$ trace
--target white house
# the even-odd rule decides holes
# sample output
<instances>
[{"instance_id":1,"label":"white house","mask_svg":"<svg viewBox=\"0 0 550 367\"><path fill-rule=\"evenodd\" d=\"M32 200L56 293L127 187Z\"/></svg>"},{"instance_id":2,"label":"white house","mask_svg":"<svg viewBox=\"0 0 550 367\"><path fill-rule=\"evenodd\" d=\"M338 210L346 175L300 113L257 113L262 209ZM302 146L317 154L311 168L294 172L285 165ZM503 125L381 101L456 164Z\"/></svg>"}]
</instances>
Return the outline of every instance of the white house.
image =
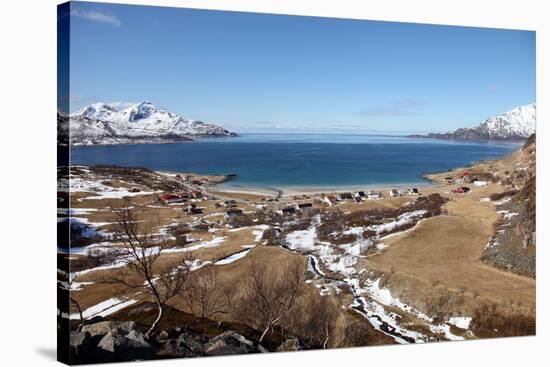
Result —
<instances>
[{"instance_id":1,"label":"white house","mask_svg":"<svg viewBox=\"0 0 550 367\"><path fill-rule=\"evenodd\" d=\"M391 189L389 193L391 197L397 197L403 195L398 190L394 188L395 189Z\"/></svg>"},{"instance_id":2,"label":"white house","mask_svg":"<svg viewBox=\"0 0 550 367\"><path fill-rule=\"evenodd\" d=\"M370 200L375 200L380 199L382 198L382 194L380 192L370 191L369 191L367 195L367 198Z\"/></svg>"}]
</instances>

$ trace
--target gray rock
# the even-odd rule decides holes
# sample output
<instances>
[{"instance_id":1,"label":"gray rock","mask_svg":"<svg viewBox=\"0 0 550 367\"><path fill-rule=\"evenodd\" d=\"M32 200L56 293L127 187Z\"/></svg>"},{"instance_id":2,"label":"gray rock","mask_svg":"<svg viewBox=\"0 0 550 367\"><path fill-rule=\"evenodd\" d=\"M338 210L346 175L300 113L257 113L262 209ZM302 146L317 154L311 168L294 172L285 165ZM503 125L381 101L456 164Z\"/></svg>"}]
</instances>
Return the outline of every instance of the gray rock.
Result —
<instances>
[{"instance_id":1,"label":"gray rock","mask_svg":"<svg viewBox=\"0 0 550 367\"><path fill-rule=\"evenodd\" d=\"M165 341L162 348L157 355L163 356L178 357L193 357L203 355L205 346L208 342L208 338L188 333L183 333L176 338L172 338Z\"/></svg>"},{"instance_id":2,"label":"gray rock","mask_svg":"<svg viewBox=\"0 0 550 367\"><path fill-rule=\"evenodd\" d=\"M101 340L98 345L103 360L110 361L120 361L143 360L151 359L153 355L153 348L145 339L144 334L136 330L131 330L128 334L122 329L114 329L116 330L109 331Z\"/></svg>"},{"instance_id":3,"label":"gray rock","mask_svg":"<svg viewBox=\"0 0 550 367\"><path fill-rule=\"evenodd\" d=\"M201 338L200 336L194 335L187 333L183 333L178 337L177 341L178 345L185 346L194 353L204 353L204 348L209 339L205 338Z\"/></svg>"},{"instance_id":4,"label":"gray rock","mask_svg":"<svg viewBox=\"0 0 550 367\"><path fill-rule=\"evenodd\" d=\"M164 342L170 339L176 339L184 332L183 328L179 327L173 327L161 331L157 334L156 339L159 342Z\"/></svg>"},{"instance_id":5,"label":"gray rock","mask_svg":"<svg viewBox=\"0 0 550 367\"><path fill-rule=\"evenodd\" d=\"M276 349L277 352L298 351L303 349L302 348L300 341L296 338L290 338L286 340L281 344Z\"/></svg>"},{"instance_id":6,"label":"gray rock","mask_svg":"<svg viewBox=\"0 0 550 367\"><path fill-rule=\"evenodd\" d=\"M137 330L131 330L126 336L127 338L137 342L144 343L148 342L147 341L145 337L145 334Z\"/></svg>"},{"instance_id":7,"label":"gray rock","mask_svg":"<svg viewBox=\"0 0 550 367\"><path fill-rule=\"evenodd\" d=\"M167 340L171 338L170 337L167 331L163 330L157 334L156 337L157 342L162 342Z\"/></svg>"},{"instance_id":8,"label":"gray rock","mask_svg":"<svg viewBox=\"0 0 550 367\"><path fill-rule=\"evenodd\" d=\"M116 330L123 333L127 334L131 331L137 329L136 324L132 321L103 321L97 323L85 325L82 328L82 332L88 332L92 337L103 336L111 331Z\"/></svg>"},{"instance_id":9,"label":"gray rock","mask_svg":"<svg viewBox=\"0 0 550 367\"><path fill-rule=\"evenodd\" d=\"M225 355L244 354L258 351L253 342L247 339L234 331L229 330L211 339L209 343L206 346L204 351L206 355L214 356L219 355Z\"/></svg>"}]
</instances>

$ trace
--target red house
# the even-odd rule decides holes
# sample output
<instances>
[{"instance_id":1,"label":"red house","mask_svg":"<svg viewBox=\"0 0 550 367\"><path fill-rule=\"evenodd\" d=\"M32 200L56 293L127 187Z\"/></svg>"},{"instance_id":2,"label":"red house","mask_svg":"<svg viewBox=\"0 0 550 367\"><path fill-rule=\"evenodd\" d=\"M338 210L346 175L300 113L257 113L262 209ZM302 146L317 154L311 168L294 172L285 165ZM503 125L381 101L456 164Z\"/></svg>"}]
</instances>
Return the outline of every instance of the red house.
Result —
<instances>
[{"instance_id":1,"label":"red house","mask_svg":"<svg viewBox=\"0 0 550 367\"><path fill-rule=\"evenodd\" d=\"M166 204L181 203L185 200L182 197L174 194L168 193L166 193L161 196L161 199L165 205Z\"/></svg>"}]
</instances>

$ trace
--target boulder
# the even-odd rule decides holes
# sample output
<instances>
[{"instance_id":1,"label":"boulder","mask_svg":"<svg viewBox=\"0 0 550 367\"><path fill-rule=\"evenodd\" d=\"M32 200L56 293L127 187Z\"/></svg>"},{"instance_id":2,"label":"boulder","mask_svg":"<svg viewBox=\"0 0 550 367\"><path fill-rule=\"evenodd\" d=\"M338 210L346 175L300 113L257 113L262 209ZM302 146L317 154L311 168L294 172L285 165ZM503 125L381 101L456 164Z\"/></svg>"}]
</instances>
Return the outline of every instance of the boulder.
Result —
<instances>
[{"instance_id":1,"label":"boulder","mask_svg":"<svg viewBox=\"0 0 550 367\"><path fill-rule=\"evenodd\" d=\"M179 346L184 346L194 353L203 353L205 345L208 343L208 338L199 336L188 333L183 333L178 337L177 342Z\"/></svg>"},{"instance_id":2,"label":"boulder","mask_svg":"<svg viewBox=\"0 0 550 367\"><path fill-rule=\"evenodd\" d=\"M163 330L162 331L156 334L155 337L157 342L163 342L171 338L167 331Z\"/></svg>"},{"instance_id":3,"label":"boulder","mask_svg":"<svg viewBox=\"0 0 550 367\"><path fill-rule=\"evenodd\" d=\"M183 333L176 338L173 338L165 341L163 347L158 354L163 356L178 357L192 357L202 355L204 355L204 350L205 346L208 342L208 338L188 333Z\"/></svg>"},{"instance_id":4,"label":"boulder","mask_svg":"<svg viewBox=\"0 0 550 367\"><path fill-rule=\"evenodd\" d=\"M180 327L172 327L167 329L166 329L159 332L156 336L156 340L159 342L163 342L168 340L169 339L177 339L184 331L184 329Z\"/></svg>"},{"instance_id":5,"label":"boulder","mask_svg":"<svg viewBox=\"0 0 550 367\"><path fill-rule=\"evenodd\" d=\"M103 321L97 323L84 325L81 330L84 332L88 332L92 338L99 336L103 336L111 331L116 330L126 334L133 330L137 329L135 322L131 321Z\"/></svg>"},{"instance_id":6,"label":"boulder","mask_svg":"<svg viewBox=\"0 0 550 367\"><path fill-rule=\"evenodd\" d=\"M135 329L127 332L123 329L116 329L117 328L108 332L101 340L98 345L98 350L100 355L100 359L104 361L120 361L143 360L151 359L153 355L153 347L147 342L143 333Z\"/></svg>"},{"instance_id":7,"label":"boulder","mask_svg":"<svg viewBox=\"0 0 550 367\"><path fill-rule=\"evenodd\" d=\"M257 349L252 341L248 340L243 336L232 330L229 330L211 339L209 343L205 347L204 351L206 355L214 356L219 355L227 355L242 354L254 352L257 352Z\"/></svg>"},{"instance_id":8,"label":"boulder","mask_svg":"<svg viewBox=\"0 0 550 367\"><path fill-rule=\"evenodd\" d=\"M298 351L303 349L302 348L300 341L296 338L289 338L276 348L276 351L279 352Z\"/></svg>"}]
</instances>

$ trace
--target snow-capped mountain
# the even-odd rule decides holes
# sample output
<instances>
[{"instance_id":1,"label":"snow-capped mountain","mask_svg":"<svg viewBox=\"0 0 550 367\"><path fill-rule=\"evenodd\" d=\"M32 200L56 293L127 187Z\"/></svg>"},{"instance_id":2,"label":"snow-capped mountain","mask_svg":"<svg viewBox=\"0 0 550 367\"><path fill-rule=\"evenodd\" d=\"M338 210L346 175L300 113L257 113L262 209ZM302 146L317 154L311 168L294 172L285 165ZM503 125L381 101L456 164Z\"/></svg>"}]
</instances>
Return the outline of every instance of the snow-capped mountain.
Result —
<instances>
[{"instance_id":1,"label":"snow-capped mountain","mask_svg":"<svg viewBox=\"0 0 550 367\"><path fill-rule=\"evenodd\" d=\"M237 135L219 126L201 121L187 119L159 108L153 104L147 101L128 106L124 108L118 108L116 104L96 103L89 105L70 115L70 127L71 145L78 145L140 143L153 143L192 140L193 137L202 136L235 136Z\"/></svg>"},{"instance_id":2,"label":"snow-capped mountain","mask_svg":"<svg viewBox=\"0 0 550 367\"><path fill-rule=\"evenodd\" d=\"M487 118L477 126L472 128L461 128L444 134L432 133L422 137L428 137L440 139L484 140L522 140L526 139L535 132L536 118L536 103L529 104L517 107L509 111L496 116Z\"/></svg>"},{"instance_id":3,"label":"snow-capped mountain","mask_svg":"<svg viewBox=\"0 0 550 367\"><path fill-rule=\"evenodd\" d=\"M536 116L536 103L517 107L512 110L497 116L488 118L481 123L476 129L480 134L486 136L490 139L503 139L519 137L520 138L527 138L535 132Z\"/></svg>"}]
</instances>

